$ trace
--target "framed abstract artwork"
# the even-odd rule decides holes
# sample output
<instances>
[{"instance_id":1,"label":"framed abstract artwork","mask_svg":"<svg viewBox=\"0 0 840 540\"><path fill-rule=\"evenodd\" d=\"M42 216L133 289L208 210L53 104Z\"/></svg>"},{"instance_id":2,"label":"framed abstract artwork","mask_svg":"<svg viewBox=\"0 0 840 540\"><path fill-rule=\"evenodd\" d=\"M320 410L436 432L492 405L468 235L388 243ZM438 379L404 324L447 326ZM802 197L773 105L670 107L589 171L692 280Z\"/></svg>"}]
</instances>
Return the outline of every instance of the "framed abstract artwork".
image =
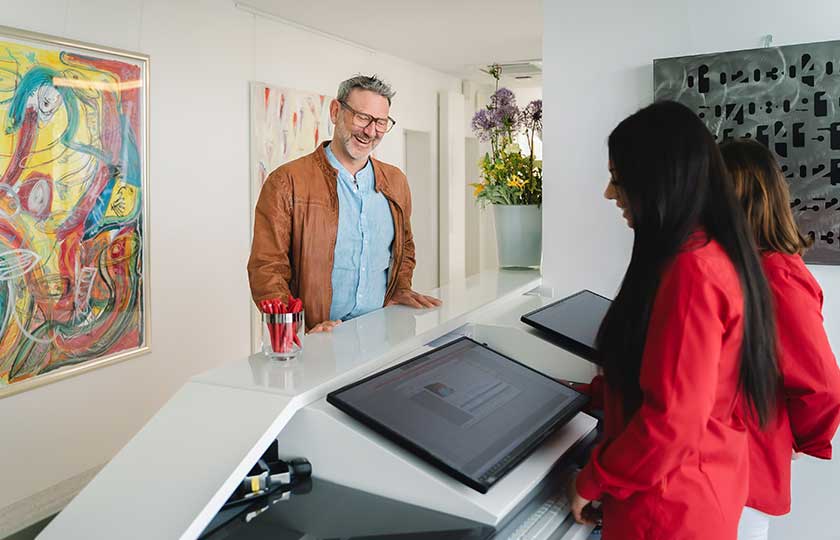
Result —
<instances>
[{"instance_id":1,"label":"framed abstract artwork","mask_svg":"<svg viewBox=\"0 0 840 540\"><path fill-rule=\"evenodd\" d=\"M148 96L149 60L147 56L8 28L0 27L0 270L0 397L150 351L148 196Z\"/></svg>"},{"instance_id":2,"label":"framed abstract artwork","mask_svg":"<svg viewBox=\"0 0 840 540\"><path fill-rule=\"evenodd\" d=\"M810 237L815 245L803 255L806 263L840 265L840 40L654 60L654 98L680 101L696 112L719 142L735 138L754 138L774 152L789 183L791 206L801 233Z\"/></svg>"},{"instance_id":3,"label":"framed abstract artwork","mask_svg":"<svg viewBox=\"0 0 840 540\"><path fill-rule=\"evenodd\" d=\"M253 231L254 210L263 183L270 173L283 164L313 152L319 143L332 138L333 128L329 115L330 97L316 93L275 86L259 82L251 82L251 109L250 131L251 165L251 231ZM260 341L260 320L258 310L252 305L251 344L252 352L258 352Z\"/></svg>"},{"instance_id":4,"label":"framed abstract artwork","mask_svg":"<svg viewBox=\"0 0 840 540\"><path fill-rule=\"evenodd\" d=\"M251 90L252 207L255 205L263 182L272 171L283 164L313 152L319 143L332 138L333 126L330 120L329 109L331 97L315 93L270 85L258 82L252 82Z\"/></svg>"}]
</instances>

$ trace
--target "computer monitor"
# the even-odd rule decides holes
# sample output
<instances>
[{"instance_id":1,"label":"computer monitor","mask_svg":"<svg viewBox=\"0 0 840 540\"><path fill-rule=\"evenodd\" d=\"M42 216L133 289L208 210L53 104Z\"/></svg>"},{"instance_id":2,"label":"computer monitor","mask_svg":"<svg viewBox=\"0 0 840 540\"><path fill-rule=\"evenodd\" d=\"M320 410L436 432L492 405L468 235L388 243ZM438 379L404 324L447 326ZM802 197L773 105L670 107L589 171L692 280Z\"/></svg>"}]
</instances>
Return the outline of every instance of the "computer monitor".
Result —
<instances>
[{"instance_id":1,"label":"computer monitor","mask_svg":"<svg viewBox=\"0 0 840 540\"><path fill-rule=\"evenodd\" d=\"M552 379L468 337L464 337L328 394L327 401L362 423L480 493L484 493L532 451L545 438L583 408L588 398Z\"/></svg>"},{"instance_id":2,"label":"computer monitor","mask_svg":"<svg viewBox=\"0 0 840 540\"><path fill-rule=\"evenodd\" d=\"M602 321L612 301L587 289L521 316L521 321L547 334L552 342L574 354L595 363L600 363L596 347L596 337Z\"/></svg>"}]
</instances>

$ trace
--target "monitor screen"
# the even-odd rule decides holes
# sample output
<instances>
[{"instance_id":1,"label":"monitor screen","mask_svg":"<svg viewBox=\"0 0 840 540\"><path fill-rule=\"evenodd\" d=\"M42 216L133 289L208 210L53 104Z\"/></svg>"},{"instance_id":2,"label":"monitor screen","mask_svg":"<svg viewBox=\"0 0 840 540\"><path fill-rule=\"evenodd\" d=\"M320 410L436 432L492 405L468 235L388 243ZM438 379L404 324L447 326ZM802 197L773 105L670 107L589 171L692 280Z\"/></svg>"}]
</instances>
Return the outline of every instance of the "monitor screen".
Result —
<instances>
[{"instance_id":1,"label":"monitor screen","mask_svg":"<svg viewBox=\"0 0 840 540\"><path fill-rule=\"evenodd\" d=\"M328 402L472 488L483 493L522 460L552 431L566 422L585 405L587 398L550 378L468 338L464 337L331 393L327 397Z\"/></svg>"},{"instance_id":2,"label":"monitor screen","mask_svg":"<svg viewBox=\"0 0 840 540\"><path fill-rule=\"evenodd\" d=\"M601 323L611 304L610 300L586 289L575 294L521 316L522 321L548 334L557 345L587 360L598 363L596 344L596 338Z\"/></svg>"}]
</instances>

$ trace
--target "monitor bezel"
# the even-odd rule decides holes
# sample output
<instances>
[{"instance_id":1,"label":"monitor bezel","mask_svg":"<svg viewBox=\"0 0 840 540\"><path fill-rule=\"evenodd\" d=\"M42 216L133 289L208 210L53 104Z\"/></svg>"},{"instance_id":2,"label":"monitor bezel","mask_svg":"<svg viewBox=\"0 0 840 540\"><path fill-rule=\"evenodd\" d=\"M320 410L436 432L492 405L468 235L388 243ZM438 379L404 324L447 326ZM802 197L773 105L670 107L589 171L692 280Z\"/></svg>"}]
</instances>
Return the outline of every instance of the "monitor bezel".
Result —
<instances>
[{"instance_id":1,"label":"monitor bezel","mask_svg":"<svg viewBox=\"0 0 840 540\"><path fill-rule=\"evenodd\" d=\"M611 303L611 299L587 289L583 290L531 311L521 316L520 321L546 334L551 338L549 341L570 352L586 360L601 366L601 364L597 349L542 324L532 318L534 315L568 301L583 294L589 294L606 300Z\"/></svg>"}]
</instances>

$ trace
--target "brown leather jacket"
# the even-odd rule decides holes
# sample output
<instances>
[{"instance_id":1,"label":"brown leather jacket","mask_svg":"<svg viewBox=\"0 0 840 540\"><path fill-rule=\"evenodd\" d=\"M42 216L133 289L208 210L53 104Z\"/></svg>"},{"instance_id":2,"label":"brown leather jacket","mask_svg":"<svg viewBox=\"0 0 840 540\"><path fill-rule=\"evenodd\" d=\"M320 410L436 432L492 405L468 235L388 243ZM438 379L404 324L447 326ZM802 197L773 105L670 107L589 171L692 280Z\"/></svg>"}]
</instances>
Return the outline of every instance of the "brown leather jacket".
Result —
<instances>
[{"instance_id":1,"label":"brown leather jacket","mask_svg":"<svg viewBox=\"0 0 840 540\"><path fill-rule=\"evenodd\" d=\"M327 141L313 153L283 165L270 174L262 187L255 211L254 231L248 270L251 291L254 302L274 298L300 297L304 304L306 325L308 329L329 318L332 296L331 281L338 224L337 172L329 163L324 150ZM375 179L375 189L388 199L394 223L395 236L391 248L392 256L385 298L386 305L398 289L410 289L415 265L415 249L410 225L411 203L409 186L405 174L395 167L371 158Z\"/></svg>"}]
</instances>

